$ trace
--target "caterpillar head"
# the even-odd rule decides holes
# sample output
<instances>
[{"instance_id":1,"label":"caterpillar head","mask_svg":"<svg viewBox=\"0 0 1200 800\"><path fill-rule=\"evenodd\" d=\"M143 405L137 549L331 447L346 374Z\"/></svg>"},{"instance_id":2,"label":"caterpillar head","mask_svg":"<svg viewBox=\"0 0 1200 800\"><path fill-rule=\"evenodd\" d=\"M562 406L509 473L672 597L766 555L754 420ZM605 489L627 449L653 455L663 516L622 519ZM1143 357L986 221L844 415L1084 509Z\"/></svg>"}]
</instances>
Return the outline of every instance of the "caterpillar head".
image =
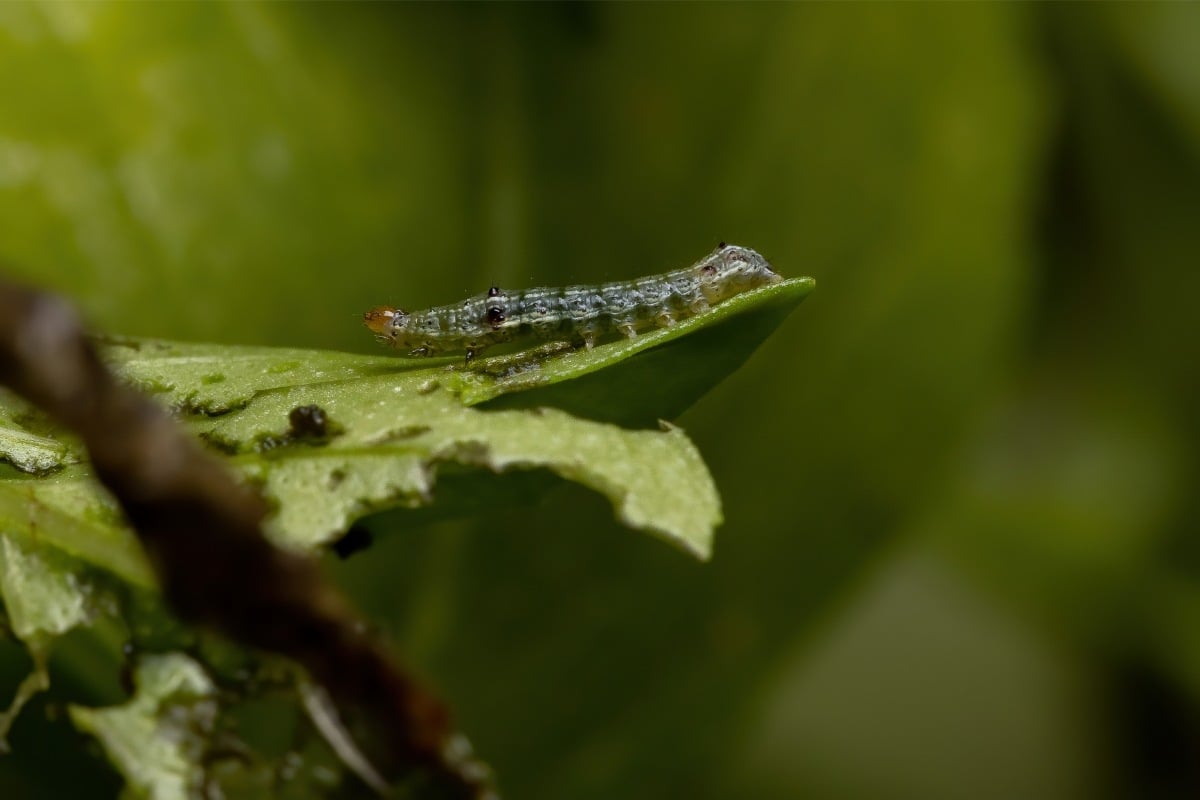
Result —
<instances>
[{"instance_id":1,"label":"caterpillar head","mask_svg":"<svg viewBox=\"0 0 1200 800\"><path fill-rule=\"evenodd\" d=\"M409 314L402 309L386 306L379 306L364 313L363 318L365 326L374 333L378 341L396 346L404 347L406 343L397 341L398 334L402 333Z\"/></svg>"}]
</instances>

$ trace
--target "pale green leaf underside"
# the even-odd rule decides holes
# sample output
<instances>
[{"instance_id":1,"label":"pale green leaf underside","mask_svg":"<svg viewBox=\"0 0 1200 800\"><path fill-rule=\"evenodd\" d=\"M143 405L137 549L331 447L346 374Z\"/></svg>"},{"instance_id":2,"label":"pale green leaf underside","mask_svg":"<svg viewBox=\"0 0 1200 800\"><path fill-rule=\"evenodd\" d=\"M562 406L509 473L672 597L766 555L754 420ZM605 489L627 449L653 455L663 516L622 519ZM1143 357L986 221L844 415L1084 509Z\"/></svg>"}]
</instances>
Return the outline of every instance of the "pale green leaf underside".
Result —
<instances>
[{"instance_id":1,"label":"pale green leaf underside","mask_svg":"<svg viewBox=\"0 0 1200 800\"><path fill-rule=\"evenodd\" d=\"M134 795L162 800L186 800L200 792L204 779L203 754L212 725L215 708L215 686L199 664L180 653L142 657L135 673L136 693L128 703L116 707L96 709L72 705L69 712L76 727L93 735L102 743L108 756L118 766Z\"/></svg>"},{"instance_id":2,"label":"pale green leaf underside","mask_svg":"<svg viewBox=\"0 0 1200 800\"><path fill-rule=\"evenodd\" d=\"M56 550L45 545L0 533L0 594L14 635L28 643L46 641L87 620L89 613L87 599L89 592L85 578L70 569Z\"/></svg>"},{"instance_id":3,"label":"pale green leaf underside","mask_svg":"<svg viewBox=\"0 0 1200 800\"><path fill-rule=\"evenodd\" d=\"M91 602L94 592L86 573L51 544L7 534L10 522L0 525L0 597L13 635L25 643L33 662L33 669L9 698L0 697L0 707L7 702L7 708L0 710L0 754L7 750L7 733L25 704L50 685L47 658L49 647L54 638L89 620L92 616Z\"/></svg>"}]
</instances>

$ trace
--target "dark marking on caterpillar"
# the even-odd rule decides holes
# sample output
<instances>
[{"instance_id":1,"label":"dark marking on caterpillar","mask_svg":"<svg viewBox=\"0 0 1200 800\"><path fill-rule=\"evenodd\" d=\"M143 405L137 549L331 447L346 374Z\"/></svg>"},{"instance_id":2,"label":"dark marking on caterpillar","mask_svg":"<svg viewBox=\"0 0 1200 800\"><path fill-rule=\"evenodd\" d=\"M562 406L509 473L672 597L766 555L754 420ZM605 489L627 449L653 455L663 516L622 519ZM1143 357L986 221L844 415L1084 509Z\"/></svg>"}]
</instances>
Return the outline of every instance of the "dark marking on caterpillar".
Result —
<instances>
[{"instance_id":1,"label":"dark marking on caterpillar","mask_svg":"<svg viewBox=\"0 0 1200 800\"><path fill-rule=\"evenodd\" d=\"M655 327L669 327L745 291L783 281L764 257L750 249L721 242L717 249L690 267L624 282L509 291L493 285L485 293L454 304L411 313L386 305L364 313L364 323L380 341L419 358L449 352L465 352L468 364L484 349L503 342L531 338L568 342L589 348L602 338L620 335L630 338Z\"/></svg>"}]
</instances>

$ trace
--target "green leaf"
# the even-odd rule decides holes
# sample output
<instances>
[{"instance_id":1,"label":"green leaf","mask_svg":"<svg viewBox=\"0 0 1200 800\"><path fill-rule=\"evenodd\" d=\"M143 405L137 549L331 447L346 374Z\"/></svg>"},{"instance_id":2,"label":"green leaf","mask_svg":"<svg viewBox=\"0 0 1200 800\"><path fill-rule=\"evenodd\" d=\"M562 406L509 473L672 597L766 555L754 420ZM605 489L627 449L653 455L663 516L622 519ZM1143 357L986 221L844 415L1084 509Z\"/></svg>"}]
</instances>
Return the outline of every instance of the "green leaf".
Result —
<instances>
[{"instance_id":1,"label":"green leaf","mask_svg":"<svg viewBox=\"0 0 1200 800\"><path fill-rule=\"evenodd\" d=\"M74 705L70 707L71 718L77 727L94 735L102 744L110 759L126 778L129 790L136 796L167 800L185 800L200 791L205 779L202 757L208 745L217 709L216 688L200 664L178 652L164 655L143 657L135 670L136 694L128 703L117 707L94 709Z\"/></svg>"},{"instance_id":2,"label":"green leaf","mask_svg":"<svg viewBox=\"0 0 1200 800\"><path fill-rule=\"evenodd\" d=\"M43 645L51 639L86 621L90 615L86 582L78 574L78 565L63 564L65 560L55 549L33 541L19 539L10 535L0 534L0 591L13 633L25 643Z\"/></svg>"},{"instance_id":3,"label":"green leaf","mask_svg":"<svg viewBox=\"0 0 1200 800\"><path fill-rule=\"evenodd\" d=\"M373 510L431 502L436 466L447 462L497 473L542 468L605 494L614 505L618 518L628 526L660 536L703 559L709 555L712 533L721 520L718 495L700 456L681 429L667 426L663 431L631 431L578 419L557 410L480 412L442 404L441 398L432 396L426 404L397 404L394 399L396 383L391 379L371 388L390 411L384 418L357 404L364 395L360 385L347 403L337 388L316 392L307 388L271 398L258 409L264 416L240 420L239 433L251 437L261 434L270 419L282 416L299 400L318 403L350 430L343 440L321 451L272 453L240 463L245 473L262 482L266 496L279 505L271 524L280 541L307 547L327 543L342 533L353 520ZM234 424L218 426L213 436L229 436ZM408 420L438 417L428 428ZM485 471L477 481L489 480Z\"/></svg>"},{"instance_id":4,"label":"green leaf","mask_svg":"<svg viewBox=\"0 0 1200 800\"><path fill-rule=\"evenodd\" d=\"M0 713L0 753L7 750L7 733L25 704L36 694L47 689L50 684L46 663L49 647L53 639L88 621L92 615L90 582L78 567L54 548L38 541L11 536L0 526L0 594L13 635L25 644L33 660L32 671L18 686L7 709Z\"/></svg>"},{"instance_id":5,"label":"green leaf","mask_svg":"<svg viewBox=\"0 0 1200 800\"><path fill-rule=\"evenodd\" d=\"M707 557L721 514L716 490L699 454L680 429L628 430L543 407L548 401L605 419L647 422L679 412L736 365L813 289L812 279L796 279L747 293L669 329L583 351L541 355L538 350L487 359L467 367L462 359L419 360L284 349L197 345L125 339L105 340L104 355L128 381L162 399L211 444L236 456L230 461L276 505L270 528L281 542L308 548L334 541L354 520L380 509L434 505L438 470L453 464L454 486L438 513L453 514L474 496L488 496L491 474L542 469L606 495L624 524L660 536L701 558ZM0 480L0 520L16 541L40 541L142 587L154 583L144 557L111 501L80 467L51 478ZM70 463L71 447L22 424L29 415L12 399L0 419L0 455L19 468L36 473ZM327 418L325 434L295 429L290 414L301 406L318 406ZM30 441L38 441L37 458L30 456ZM529 485L545 491L544 480Z\"/></svg>"},{"instance_id":6,"label":"green leaf","mask_svg":"<svg viewBox=\"0 0 1200 800\"><path fill-rule=\"evenodd\" d=\"M105 337L97 340L103 347L106 359L135 387L158 398L173 408L183 412L212 415L220 414L245 405L257 394L274 388L337 381L394 372L398 363L392 358L279 348L235 347L136 339L125 337Z\"/></svg>"},{"instance_id":7,"label":"green leaf","mask_svg":"<svg viewBox=\"0 0 1200 800\"><path fill-rule=\"evenodd\" d=\"M77 559L83 564L104 569L135 587L153 587L155 578L135 536L126 526L114 500L81 468L74 468L65 472L42 478L0 480L0 531L23 547L37 544Z\"/></svg>"},{"instance_id":8,"label":"green leaf","mask_svg":"<svg viewBox=\"0 0 1200 800\"><path fill-rule=\"evenodd\" d=\"M334 542L358 519L379 510L422 508L409 522L462 513L491 513L503 504L530 502L563 480L581 484L607 497L621 523L664 539L698 558L707 558L721 517L720 501L702 457L682 430L658 419L679 413L741 362L810 291L814 282L801 278L747 293L676 326L584 351L537 349L466 363L462 357L429 360L283 349L184 344L132 339L102 339L103 355L125 380L158 398L262 491L273 507L267 530L279 543L308 550ZM14 397L0 401L0 455L19 471L0 481L0 588L14 633L34 654L35 667L0 720L1 737L29 697L49 687L45 653L56 637L92 618L92 571L99 569L138 589L155 588L155 577L134 535L126 528L117 506L77 461L77 447ZM177 654L141 662L138 695L124 707L100 710L73 706L73 722L96 735L135 792L156 797L185 796L201 777L200 746L211 731L211 685L199 665ZM614 420L653 428L627 429L611 424ZM165 719L184 728L163 733ZM296 418L296 409L307 407L309 418Z\"/></svg>"},{"instance_id":9,"label":"green leaf","mask_svg":"<svg viewBox=\"0 0 1200 800\"><path fill-rule=\"evenodd\" d=\"M471 495L488 495L491 474L522 470L543 470L603 493L614 505L618 518L628 526L653 533L704 559L720 517L719 500L703 462L685 435L677 429L629 431L543 407L551 404L607 420L649 424L683 410L745 358L813 288L812 279L795 279L741 295L679 325L585 351L546 353L541 348L482 360L468 367L462 357L431 360L356 356L337 353L195 345L129 340L112 341L106 351L121 374L187 414L191 425L210 443L237 456L232 462L276 505L271 528L280 541L306 548L331 542L363 515L390 508L437 505L439 514L454 514ZM313 439L292 428L291 412L305 406L318 406L327 418L328 435ZM438 502L437 475L447 464L457 467L451 503Z\"/></svg>"},{"instance_id":10,"label":"green leaf","mask_svg":"<svg viewBox=\"0 0 1200 800\"><path fill-rule=\"evenodd\" d=\"M45 474L79 460L70 445L48 434L50 428L41 420L40 415L24 401L16 397L6 390L0 389L0 457L18 470L33 474Z\"/></svg>"}]
</instances>

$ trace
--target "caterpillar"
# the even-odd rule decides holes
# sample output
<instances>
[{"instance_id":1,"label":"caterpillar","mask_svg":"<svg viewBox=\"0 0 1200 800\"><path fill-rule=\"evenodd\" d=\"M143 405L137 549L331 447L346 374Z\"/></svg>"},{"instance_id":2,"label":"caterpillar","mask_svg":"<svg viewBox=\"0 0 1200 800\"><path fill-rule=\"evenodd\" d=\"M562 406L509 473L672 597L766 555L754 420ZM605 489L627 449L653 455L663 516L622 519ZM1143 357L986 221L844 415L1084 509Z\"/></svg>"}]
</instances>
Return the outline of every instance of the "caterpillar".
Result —
<instances>
[{"instance_id":1,"label":"caterpillar","mask_svg":"<svg viewBox=\"0 0 1200 800\"><path fill-rule=\"evenodd\" d=\"M483 350L498 343L527 338L567 341L590 348L600 339L616 334L631 338L653 327L668 327L747 290L783 281L764 257L752 249L721 243L714 251L690 267L630 281L577 286L506 291L497 286L461 302L411 313L391 306L379 306L364 313L364 323L382 343L420 357L464 350L468 364Z\"/></svg>"}]
</instances>

